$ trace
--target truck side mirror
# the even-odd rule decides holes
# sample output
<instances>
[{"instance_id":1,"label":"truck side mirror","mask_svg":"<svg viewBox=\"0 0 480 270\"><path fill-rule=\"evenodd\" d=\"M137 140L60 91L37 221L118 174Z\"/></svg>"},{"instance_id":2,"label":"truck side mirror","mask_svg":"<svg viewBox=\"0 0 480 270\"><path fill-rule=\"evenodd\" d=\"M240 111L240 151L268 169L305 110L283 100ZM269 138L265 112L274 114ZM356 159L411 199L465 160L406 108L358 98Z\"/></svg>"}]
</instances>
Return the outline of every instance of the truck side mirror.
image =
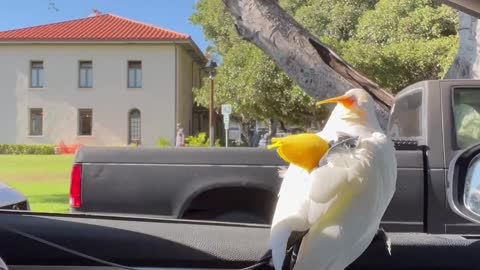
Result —
<instances>
[{"instance_id":1,"label":"truck side mirror","mask_svg":"<svg viewBox=\"0 0 480 270\"><path fill-rule=\"evenodd\" d=\"M462 151L453 158L450 164L448 172L447 191L447 195L450 206L454 212L464 218L476 223L480 223L480 144L476 144Z\"/></svg>"}]
</instances>

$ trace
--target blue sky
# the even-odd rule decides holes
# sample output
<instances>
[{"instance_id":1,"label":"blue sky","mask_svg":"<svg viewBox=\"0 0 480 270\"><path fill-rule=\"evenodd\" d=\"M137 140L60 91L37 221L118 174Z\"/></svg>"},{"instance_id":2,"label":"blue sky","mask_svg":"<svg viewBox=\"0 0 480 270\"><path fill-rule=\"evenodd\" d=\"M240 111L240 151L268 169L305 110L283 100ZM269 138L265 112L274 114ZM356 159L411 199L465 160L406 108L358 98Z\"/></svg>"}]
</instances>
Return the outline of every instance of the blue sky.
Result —
<instances>
[{"instance_id":1,"label":"blue sky","mask_svg":"<svg viewBox=\"0 0 480 270\"><path fill-rule=\"evenodd\" d=\"M11 1L5 1L0 9L0 31L55 22L87 17L91 13L92 9L97 9L103 13L112 13L121 16L166 28L190 35L203 52L208 44L204 39L201 27L191 25L188 20L189 16L193 13L193 6L196 0L13 0ZM49 9L49 2L53 2L59 10Z\"/></svg>"}]
</instances>

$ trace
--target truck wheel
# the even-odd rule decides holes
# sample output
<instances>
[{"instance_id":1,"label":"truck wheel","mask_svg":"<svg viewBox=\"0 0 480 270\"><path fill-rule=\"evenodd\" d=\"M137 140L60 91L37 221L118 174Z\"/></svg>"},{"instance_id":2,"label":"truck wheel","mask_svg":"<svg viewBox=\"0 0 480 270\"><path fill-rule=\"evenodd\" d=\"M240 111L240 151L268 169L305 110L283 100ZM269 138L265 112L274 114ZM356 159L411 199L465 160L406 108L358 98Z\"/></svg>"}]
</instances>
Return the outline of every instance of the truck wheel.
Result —
<instances>
[{"instance_id":1,"label":"truck wheel","mask_svg":"<svg viewBox=\"0 0 480 270\"><path fill-rule=\"evenodd\" d=\"M211 219L211 220L218 221L230 222L245 223L264 224L268 224L271 222L264 218L249 212L241 211L233 211L229 212L226 212L216 216Z\"/></svg>"}]
</instances>

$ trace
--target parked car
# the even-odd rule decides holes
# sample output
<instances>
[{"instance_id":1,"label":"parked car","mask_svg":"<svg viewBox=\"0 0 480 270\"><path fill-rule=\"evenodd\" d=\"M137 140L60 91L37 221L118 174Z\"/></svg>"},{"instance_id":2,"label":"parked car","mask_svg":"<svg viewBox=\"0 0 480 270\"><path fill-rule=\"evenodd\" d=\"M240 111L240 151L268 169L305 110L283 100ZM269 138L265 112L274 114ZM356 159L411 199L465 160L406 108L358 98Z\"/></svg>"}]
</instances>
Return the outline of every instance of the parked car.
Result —
<instances>
[{"instance_id":1,"label":"parked car","mask_svg":"<svg viewBox=\"0 0 480 270\"><path fill-rule=\"evenodd\" d=\"M178 218L246 222L268 224L271 220L281 180L278 175L278 168L286 164L274 152L259 148L171 149L132 149L85 147L76 153L72 182L71 207L72 212L85 213L134 214ZM448 168L454 155L470 143L480 143L480 135L469 131L472 118L480 107L480 80L434 80L420 82L406 88L396 96L387 130L395 142L398 167L397 189L394 197L383 218L382 225L387 231L443 233L480 233L480 226L474 226L468 221L454 214L448 206L446 198ZM468 117L458 111L463 105L472 108Z\"/></svg>"},{"instance_id":2,"label":"parked car","mask_svg":"<svg viewBox=\"0 0 480 270\"><path fill-rule=\"evenodd\" d=\"M0 182L0 209L23 210L30 210L28 201L26 197L22 194L13 188L6 184L2 182Z\"/></svg>"}]
</instances>

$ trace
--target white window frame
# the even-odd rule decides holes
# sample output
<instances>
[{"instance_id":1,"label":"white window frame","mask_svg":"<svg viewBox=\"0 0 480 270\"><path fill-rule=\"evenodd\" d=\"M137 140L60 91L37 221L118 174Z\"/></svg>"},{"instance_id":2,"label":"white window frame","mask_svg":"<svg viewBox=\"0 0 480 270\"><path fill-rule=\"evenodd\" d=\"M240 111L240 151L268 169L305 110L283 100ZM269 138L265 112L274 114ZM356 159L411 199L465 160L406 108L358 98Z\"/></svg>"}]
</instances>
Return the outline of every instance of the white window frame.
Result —
<instances>
[{"instance_id":1,"label":"white window frame","mask_svg":"<svg viewBox=\"0 0 480 270\"><path fill-rule=\"evenodd\" d=\"M34 61L30 61L30 88L43 88L44 86L44 62L40 60L36 60ZM37 67L38 64L41 64L41 67ZM34 73L35 75L36 81L34 78Z\"/></svg>"},{"instance_id":2,"label":"white window frame","mask_svg":"<svg viewBox=\"0 0 480 270\"><path fill-rule=\"evenodd\" d=\"M44 122L44 115L43 108L30 108L29 111L29 128L28 135L31 136L43 136ZM34 132L33 114L36 111L41 113L40 124L40 129L39 133Z\"/></svg>"},{"instance_id":3,"label":"white window frame","mask_svg":"<svg viewBox=\"0 0 480 270\"><path fill-rule=\"evenodd\" d=\"M133 108L135 109L131 109L128 113L128 143L130 144L136 142L141 145L141 112L139 109ZM138 112L138 118L133 118L133 113L136 113L134 112ZM135 124L134 120L138 121ZM134 128L138 128L139 129L134 129ZM135 137L134 139L134 135L136 135Z\"/></svg>"},{"instance_id":4,"label":"white window frame","mask_svg":"<svg viewBox=\"0 0 480 270\"><path fill-rule=\"evenodd\" d=\"M142 66L142 61L136 60L129 60L127 63L127 87L130 88L142 88L143 73ZM139 67L130 67L136 64L139 64ZM133 73L131 75L131 71L132 69Z\"/></svg>"},{"instance_id":5,"label":"white window frame","mask_svg":"<svg viewBox=\"0 0 480 270\"><path fill-rule=\"evenodd\" d=\"M78 83L79 88L93 88L93 61L85 61L81 60L83 61L79 61L79 79ZM91 66L85 66L89 64ZM84 76L86 78L81 78ZM82 71L84 71L83 73L82 75Z\"/></svg>"}]
</instances>

